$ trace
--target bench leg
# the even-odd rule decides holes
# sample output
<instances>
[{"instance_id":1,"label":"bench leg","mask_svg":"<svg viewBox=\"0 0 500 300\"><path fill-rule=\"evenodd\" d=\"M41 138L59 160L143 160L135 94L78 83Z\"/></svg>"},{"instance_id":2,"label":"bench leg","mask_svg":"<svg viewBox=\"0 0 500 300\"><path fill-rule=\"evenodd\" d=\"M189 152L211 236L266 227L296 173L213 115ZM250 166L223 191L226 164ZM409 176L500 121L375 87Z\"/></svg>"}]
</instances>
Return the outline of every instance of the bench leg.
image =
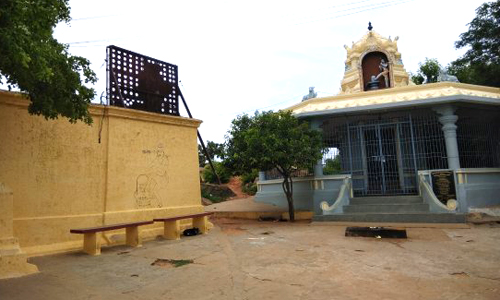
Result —
<instances>
[{"instance_id":1,"label":"bench leg","mask_svg":"<svg viewBox=\"0 0 500 300\"><path fill-rule=\"evenodd\" d=\"M138 226L134 226L132 227L127 227L126 230L126 244L133 247L137 247L141 246L141 238L139 232L139 228Z\"/></svg>"},{"instance_id":2,"label":"bench leg","mask_svg":"<svg viewBox=\"0 0 500 300\"><path fill-rule=\"evenodd\" d=\"M204 217L199 217L193 218L192 224L193 222L193 227L199 228L200 232L204 234L206 234L208 230L207 221L208 220L207 216L202 216Z\"/></svg>"},{"instance_id":3,"label":"bench leg","mask_svg":"<svg viewBox=\"0 0 500 300\"><path fill-rule=\"evenodd\" d=\"M85 233L84 236L84 244L83 249L84 247L83 251L91 255L99 255L101 254L101 250L98 238L98 234L96 233Z\"/></svg>"},{"instance_id":4,"label":"bench leg","mask_svg":"<svg viewBox=\"0 0 500 300\"><path fill-rule=\"evenodd\" d=\"M172 240L176 240L180 239L180 223L179 219L174 221L165 221L164 224L164 238L167 239Z\"/></svg>"}]
</instances>

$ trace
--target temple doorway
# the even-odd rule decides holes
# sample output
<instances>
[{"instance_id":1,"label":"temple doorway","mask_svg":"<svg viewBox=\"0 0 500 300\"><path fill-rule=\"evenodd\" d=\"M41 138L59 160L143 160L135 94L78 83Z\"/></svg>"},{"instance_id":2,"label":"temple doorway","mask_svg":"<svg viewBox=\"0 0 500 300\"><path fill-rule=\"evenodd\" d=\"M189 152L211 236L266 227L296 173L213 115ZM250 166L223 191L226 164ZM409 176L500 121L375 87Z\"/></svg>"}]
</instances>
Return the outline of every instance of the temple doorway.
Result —
<instances>
[{"instance_id":1,"label":"temple doorway","mask_svg":"<svg viewBox=\"0 0 500 300\"><path fill-rule=\"evenodd\" d=\"M417 180L417 166L420 158L422 165L428 160L426 152L421 157L417 155L418 144L416 128L410 117L398 115L387 119L375 117L369 118L363 117L344 124L335 119L325 122L323 128L325 143L328 147L336 151L330 151L329 158L339 161L341 173L351 174L354 196L414 195L418 193ZM417 128L429 128L425 122Z\"/></svg>"},{"instance_id":2,"label":"temple doorway","mask_svg":"<svg viewBox=\"0 0 500 300\"><path fill-rule=\"evenodd\" d=\"M393 124L387 125L374 125L366 127L362 129L365 143L365 157L367 168L367 181L368 181L366 193L373 195L379 194L382 195L400 193L401 186L400 184L398 160L402 160L400 151L397 151L397 139L396 132L397 126Z\"/></svg>"}]
</instances>

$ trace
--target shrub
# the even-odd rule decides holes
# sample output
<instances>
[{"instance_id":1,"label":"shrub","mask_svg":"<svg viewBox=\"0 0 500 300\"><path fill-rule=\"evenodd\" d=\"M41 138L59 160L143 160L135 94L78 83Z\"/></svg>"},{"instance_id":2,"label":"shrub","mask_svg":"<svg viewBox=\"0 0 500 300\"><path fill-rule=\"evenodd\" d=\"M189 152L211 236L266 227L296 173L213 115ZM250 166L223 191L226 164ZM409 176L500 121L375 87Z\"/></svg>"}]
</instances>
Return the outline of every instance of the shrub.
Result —
<instances>
[{"instance_id":1,"label":"shrub","mask_svg":"<svg viewBox=\"0 0 500 300\"><path fill-rule=\"evenodd\" d=\"M241 175L241 179L243 184L244 185L248 183L253 183L258 176L258 170L256 169L252 169L252 171L248 173L245 173Z\"/></svg>"},{"instance_id":2,"label":"shrub","mask_svg":"<svg viewBox=\"0 0 500 300\"><path fill-rule=\"evenodd\" d=\"M257 191L257 184L253 182L248 182L250 183L243 184L242 187L242 191L247 194L250 195L255 195Z\"/></svg>"},{"instance_id":3,"label":"shrub","mask_svg":"<svg viewBox=\"0 0 500 300\"><path fill-rule=\"evenodd\" d=\"M341 169L340 156L338 156L334 159L326 159L324 168L323 169L323 174L326 175L330 175L337 174L341 173Z\"/></svg>"},{"instance_id":4,"label":"shrub","mask_svg":"<svg viewBox=\"0 0 500 300\"><path fill-rule=\"evenodd\" d=\"M225 168L223 164L219 162L213 162L214 166L215 169L221 181L221 183L228 183L231 175L229 171ZM212 183L218 183L217 178L213 172L210 166L211 165L206 165L204 168L202 175L205 182Z\"/></svg>"}]
</instances>

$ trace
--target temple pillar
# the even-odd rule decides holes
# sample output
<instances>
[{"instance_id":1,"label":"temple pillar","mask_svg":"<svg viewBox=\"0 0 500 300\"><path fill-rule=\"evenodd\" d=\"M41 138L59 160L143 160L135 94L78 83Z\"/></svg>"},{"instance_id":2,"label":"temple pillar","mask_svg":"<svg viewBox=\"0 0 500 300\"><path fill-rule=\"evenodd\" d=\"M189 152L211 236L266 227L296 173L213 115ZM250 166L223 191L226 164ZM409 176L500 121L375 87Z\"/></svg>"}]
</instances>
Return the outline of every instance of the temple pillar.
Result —
<instances>
[{"instance_id":1,"label":"temple pillar","mask_svg":"<svg viewBox=\"0 0 500 300\"><path fill-rule=\"evenodd\" d=\"M441 124L445 139L446 151L447 154L448 168L454 170L460 169L459 151L458 150L457 136L456 132L457 128L456 123L458 119L458 116L454 114L457 109L451 105L445 105L434 108L434 109L440 116L438 119Z\"/></svg>"},{"instance_id":2,"label":"temple pillar","mask_svg":"<svg viewBox=\"0 0 500 300\"><path fill-rule=\"evenodd\" d=\"M324 175L323 172L323 166L321 158L320 160L318 160L314 167L314 177L322 177Z\"/></svg>"},{"instance_id":3,"label":"temple pillar","mask_svg":"<svg viewBox=\"0 0 500 300\"><path fill-rule=\"evenodd\" d=\"M20 249L18 241L14 236L13 227L13 194L11 190L0 182L0 279L10 278L22 276L38 272L38 268L34 265L27 262L27 257Z\"/></svg>"},{"instance_id":4,"label":"temple pillar","mask_svg":"<svg viewBox=\"0 0 500 300\"><path fill-rule=\"evenodd\" d=\"M316 163L314 167L314 177L320 177L324 176L323 171L323 163L322 159L319 159ZM322 130L320 126L321 126L323 122L322 120L314 119L310 121L310 127L313 129L318 131L322 133Z\"/></svg>"}]
</instances>

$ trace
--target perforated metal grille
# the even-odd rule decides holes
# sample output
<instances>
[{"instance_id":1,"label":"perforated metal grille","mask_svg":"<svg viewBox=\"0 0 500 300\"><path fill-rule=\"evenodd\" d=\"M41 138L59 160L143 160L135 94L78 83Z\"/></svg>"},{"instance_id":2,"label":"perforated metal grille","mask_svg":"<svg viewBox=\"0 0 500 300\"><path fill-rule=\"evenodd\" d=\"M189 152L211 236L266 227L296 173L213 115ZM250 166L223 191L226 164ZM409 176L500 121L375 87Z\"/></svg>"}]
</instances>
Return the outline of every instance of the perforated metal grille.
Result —
<instances>
[{"instance_id":1,"label":"perforated metal grille","mask_svg":"<svg viewBox=\"0 0 500 300\"><path fill-rule=\"evenodd\" d=\"M500 167L500 110L491 108L489 109L481 109L468 107L458 111L457 132L457 140L460 158L460 164L461 168L496 168Z\"/></svg>"},{"instance_id":2,"label":"perforated metal grille","mask_svg":"<svg viewBox=\"0 0 500 300\"><path fill-rule=\"evenodd\" d=\"M107 92L110 105L136 109L146 111L171 115L179 115L178 96L178 70L177 66L146 56L114 46L107 46Z\"/></svg>"}]
</instances>

